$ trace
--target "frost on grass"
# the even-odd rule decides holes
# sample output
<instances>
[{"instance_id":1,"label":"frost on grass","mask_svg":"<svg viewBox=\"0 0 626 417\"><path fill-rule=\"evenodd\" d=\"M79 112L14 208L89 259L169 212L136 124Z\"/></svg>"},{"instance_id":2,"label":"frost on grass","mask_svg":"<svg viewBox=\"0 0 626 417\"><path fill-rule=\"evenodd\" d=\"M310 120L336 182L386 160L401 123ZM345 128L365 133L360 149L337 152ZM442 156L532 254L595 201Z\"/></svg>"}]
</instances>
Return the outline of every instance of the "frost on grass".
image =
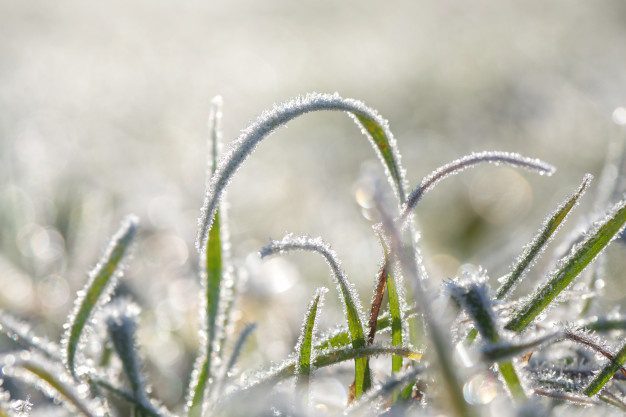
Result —
<instances>
[{"instance_id":1,"label":"frost on grass","mask_svg":"<svg viewBox=\"0 0 626 417\"><path fill-rule=\"evenodd\" d=\"M82 375L88 371L88 366L80 366L77 370L76 361L77 355L84 345L84 335L94 312L107 302L117 282L118 275L122 274L125 257L129 251L132 242L136 234L138 221L136 217L131 215L126 218L118 231L112 239L104 255L89 275L89 280L83 289L78 292L73 311L70 316L68 322L64 325L65 331L62 341L65 365L72 376Z\"/></svg>"},{"instance_id":2,"label":"frost on grass","mask_svg":"<svg viewBox=\"0 0 626 417\"><path fill-rule=\"evenodd\" d=\"M529 269L532 268L547 246L557 233L567 218L572 209L578 205L581 198L588 188L593 178L592 174L586 174L577 190L563 202L559 206L552 214L545 219L539 231L534 237L531 242L527 244L522 252L511 267L510 273L505 276L501 285L497 290L496 297L500 300L505 299L523 279Z\"/></svg>"},{"instance_id":3,"label":"frost on grass","mask_svg":"<svg viewBox=\"0 0 626 417\"><path fill-rule=\"evenodd\" d=\"M43 337L37 336L32 330L29 324L21 321L4 312L0 311L0 331L4 333L11 339L26 349L32 349L52 360L60 360L61 356L59 346Z\"/></svg>"},{"instance_id":4,"label":"frost on grass","mask_svg":"<svg viewBox=\"0 0 626 417\"><path fill-rule=\"evenodd\" d=\"M585 235L583 241L575 245L568 256L558 261L555 269L550 275L547 281L536 289L534 293L520 310L515 313L513 317L505 326L509 330L520 332L533 322L536 317L543 312L562 291L566 289L579 274L604 250L606 246L618 236L624 228L626 221L626 201L622 200L610 209L602 220L595 223Z\"/></svg>"},{"instance_id":5,"label":"frost on grass","mask_svg":"<svg viewBox=\"0 0 626 417\"><path fill-rule=\"evenodd\" d=\"M131 389L134 400L145 410L149 410L152 416L161 414L152 403L148 395L149 389L146 385L142 370L142 362L139 356L139 348L136 339L136 335L137 321L140 310L138 306L126 300L118 300L107 307L105 323L109 337L114 349L121 361Z\"/></svg>"},{"instance_id":6,"label":"frost on grass","mask_svg":"<svg viewBox=\"0 0 626 417\"><path fill-rule=\"evenodd\" d=\"M3 370L8 376L16 378L32 386L57 403L61 404L70 411L85 417L103 417L107 415L108 409L107 405L99 398L90 397L90 389L87 383L77 381L64 369L58 364L49 360L34 352L24 351L14 354L7 354L2 357Z\"/></svg>"},{"instance_id":7,"label":"frost on grass","mask_svg":"<svg viewBox=\"0 0 626 417\"><path fill-rule=\"evenodd\" d=\"M215 369L221 359L222 342L224 341L227 321L224 310L229 303L232 296L233 269L230 265L230 242L227 224L227 207L223 198L203 245L200 249L200 276L202 291L200 295L200 352L196 360L187 392L187 399L186 406L189 416L196 417L200 415L207 396L206 392L214 381ZM209 186L211 177L217 169L217 160L221 143L221 111L222 101L220 97L216 97L212 102L209 120L209 146L211 150L208 163L207 178L207 189ZM209 200L205 199L204 206L208 204Z\"/></svg>"},{"instance_id":8,"label":"frost on grass","mask_svg":"<svg viewBox=\"0 0 626 417\"><path fill-rule=\"evenodd\" d=\"M323 256L330 268L334 279L347 322L353 348L357 349L366 346L363 312L358 295L353 285L348 279L341 267L336 253L320 238L313 238L306 236L296 236L289 234L279 241L273 241L260 250L261 257L266 257L274 254L297 250L314 252ZM355 361L355 394L357 398L370 387L371 379L369 365L366 358Z\"/></svg>"},{"instance_id":9,"label":"frost on grass","mask_svg":"<svg viewBox=\"0 0 626 417\"><path fill-rule=\"evenodd\" d=\"M419 186L414 189L409 195L403 207L401 218L404 221L415 207L424 194L434 188L439 182L448 177L452 176L472 167L482 163L489 163L497 165L506 165L524 168L542 175L552 175L556 169L551 165L538 159L526 157L516 153L496 151L485 151L481 152L472 153L438 168L429 175L423 179Z\"/></svg>"},{"instance_id":10,"label":"frost on grass","mask_svg":"<svg viewBox=\"0 0 626 417\"><path fill-rule=\"evenodd\" d=\"M233 142L231 148L221 157L216 171L212 177L208 188L202 215L200 219L200 231L197 243L198 250L203 247L216 211L223 193L234 174L261 141L279 127L299 116L306 113L323 110L344 111L349 113L373 145L385 168L389 180L402 204L405 199L406 183L404 179L405 175L400 163L400 157L395 140L386 121L374 110L358 100L341 98L338 94L329 94L311 93L275 106L270 110L265 112L254 122L250 126L243 130L239 137Z\"/></svg>"}]
</instances>

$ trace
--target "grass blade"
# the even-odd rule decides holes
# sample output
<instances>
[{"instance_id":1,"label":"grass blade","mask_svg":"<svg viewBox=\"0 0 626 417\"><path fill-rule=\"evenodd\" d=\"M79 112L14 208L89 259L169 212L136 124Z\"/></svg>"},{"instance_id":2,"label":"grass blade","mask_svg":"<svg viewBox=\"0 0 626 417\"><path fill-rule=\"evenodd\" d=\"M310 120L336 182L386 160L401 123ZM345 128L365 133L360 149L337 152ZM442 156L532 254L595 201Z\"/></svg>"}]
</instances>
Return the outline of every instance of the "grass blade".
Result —
<instances>
[{"instance_id":1,"label":"grass blade","mask_svg":"<svg viewBox=\"0 0 626 417\"><path fill-rule=\"evenodd\" d=\"M481 269L478 274L450 281L447 285L447 289L452 297L466 312L473 320L476 328L484 340L489 344L493 345L501 342L500 331L492 305L488 287L486 283L487 278ZM514 399L523 400L527 398L524 388L512 362L508 361L498 362L498 369L504 381L509 392Z\"/></svg>"},{"instance_id":2,"label":"grass blade","mask_svg":"<svg viewBox=\"0 0 626 417\"><path fill-rule=\"evenodd\" d=\"M626 222L626 201L621 201L614 206L606 216L604 220L595 226L588 232L585 240L580 244L574 247L571 253L566 258L559 261L557 268L551 275L547 282L538 288L526 303L514 315L504 327L509 330L520 332L530 325L536 317L546 309L551 303L602 251L623 229Z\"/></svg>"},{"instance_id":3,"label":"grass blade","mask_svg":"<svg viewBox=\"0 0 626 417\"><path fill-rule=\"evenodd\" d=\"M93 312L107 301L116 283L116 276L121 273L124 259L136 234L138 219L134 216L128 216L112 239L105 254L95 268L91 271L89 280L84 289L79 292L75 304L74 310L69 319L62 341L62 345L64 349L64 364L73 377L77 377L76 360L76 355L81 346L81 338Z\"/></svg>"},{"instance_id":4,"label":"grass blade","mask_svg":"<svg viewBox=\"0 0 626 417\"><path fill-rule=\"evenodd\" d=\"M305 316L301 332L298 341L296 349L297 365L296 373L297 377L297 384L301 392L306 392L305 396L308 398L308 389L311 370L311 365L314 358L313 342L313 338L316 325L316 319L319 308L323 302L324 295L328 290L325 288L321 288L316 291Z\"/></svg>"},{"instance_id":5,"label":"grass blade","mask_svg":"<svg viewBox=\"0 0 626 417\"><path fill-rule=\"evenodd\" d=\"M459 373L451 355L452 345L448 331L444 329L442 315L445 319L445 310L438 313L437 318L433 313L430 297L425 287L427 281L423 279L420 271L421 263L416 261L415 248L407 247L402 242L400 231L392 218L384 210L384 206L378 197L375 201L382 220L380 227L389 239L390 253L395 256L401 268L403 274L412 283L414 297L420 307L425 326L430 336L430 344L436 357L439 373L444 387L442 391L447 397L448 402L447 406L459 417L467 417L476 415L474 409L466 402L462 391Z\"/></svg>"},{"instance_id":6,"label":"grass blade","mask_svg":"<svg viewBox=\"0 0 626 417\"><path fill-rule=\"evenodd\" d=\"M292 120L306 113L325 110L340 111L346 111L353 116L374 147L384 166L391 184L401 203L405 201L405 187L404 172L400 163L400 158L396 143L386 121L374 110L359 101L351 99L345 99L336 94L327 94L311 93L276 106L271 110L264 113L235 140L232 147L221 159L208 187L202 216L200 220L200 230L197 242L198 248L204 247L205 242L223 193L234 174L261 141L278 128Z\"/></svg>"},{"instance_id":7,"label":"grass blade","mask_svg":"<svg viewBox=\"0 0 626 417\"><path fill-rule=\"evenodd\" d=\"M61 358L60 349L58 345L44 338L38 336L34 333L29 325L1 311L0 312L0 331L6 334L10 339L14 341L25 349L31 349L36 351L43 355L47 358L54 361L61 362Z\"/></svg>"},{"instance_id":8,"label":"grass blade","mask_svg":"<svg viewBox=\"0 0 626 417\"><path fill-rule=\"evenodd\" d=\"M200 270L203 292L201 296L201 313L202 320L200 353L196 361L188 390L187 415L191 417L199 417L214 373L212 364L216 347L216 339L221 340L219 335L223 330L220 325L219 309L224 296L223 289L227 273L227 259L228 235L225 225L226 215L223 203L216 213L215 218L208 233L208 237L201 248L200 259ZM207 175L207 188L211 177L217 169L217 160L221 143L221 136L222 100L218 95L212 100L209 118L209 142L210 154Z\"/></svg>"},{"instance_id":9,"label":"grass blade","mask_svg":"<svg viewBox=\"0 0 626 417\"><path fill-rule=\"evenodd\" d=\"M403 207L401 217L403 223L420 200L424 194L432 189L441 181L449 177L482 163L489 163L498 165L503 164L524 168L538 173L541 175L551 175L555 172L555 168L551 165L538 159L529 158L516 153L496 151L485 151L481 152L472 153L438 168L425 178L422 181L409 195Z\"/></svg>"},{"instance_id":10,"label":"grass blade","mask_svg":"<svg viewBox=\"0 0 626 417\"><path fill-rule=\"evenodd\" d=\"M578 203L583 194L586 192L593 178L592 174L586 174L577 190L555 210L555 212L545 221L537 234L527 246L511 268L511 272L507 275L505 280L498 289L496 293L496 299L503 300L522 279L530 267L534 264L535 260L539 257L547 245L552 239L571 211Z\"/></svg>"},{"instance_id":11,"label":"grass blade","mask_svg":"<svg viewBox=\"0 0 626 417\"><path fill-rule=\"evenodd\" d=\"M378 345L375 344L356 349L350 346L346 346L341 348L318 353L312 362L312 368L317 369L330 366L347 361L384 355L394 354L416 361L420 361L423 355L421 351L409 348ZM273 385L282 380L297 375L297 364L295 359L290 359L276 369L270 371L240 390L233 393L234 396L238 393L259 387L263 385Z\"/></svg>"},{"instance_id":12,"label":"grass blade","mask_svg":"<svg viewBox=\"0 0 626 417\"><path fill-rule=\"evenodd\" d=\"M88 389L84 383L76 384L74 379L59 366L36 354L25 351L15 355L4 355L4 369L9 376L15 377L34 387L50 398L62 404L71 411L86 417L105 417L106 409L105 405L96 399L87 397Z\"/></svg>"},{"instance_id":13,"label":"grass blade","mask_svg":"<svg viewBox=\"0 0 626 417\"><path fill-rule=\"evenodd\" d=\"M590 397L594 396L599 393L606 384L613 378L614 374L620 370L626 361L626 344L624 344L619 351L615 354L613 358L594 378L584 390L584 394Z\"/></svg>"},{"instance_id":14,"label":"grass blade","mask_svg":"<svg viewBox=\"0 0 626 417\"><path fill-rule=\"evenodd\" d=\"M343 347L350 344L350 335L348 330L344 328L339 328L341 329L332 332L324 337L315 345L315 349L319 351ZM377 331L380 332L391 328L393 320L388 311L381 315L380 315L377 321ZM401 315L407 319L416 317L416 308L405 310Z\"/></svg>"},{"instance_id":15,"label":"grass blade","mask_svg":"<svg viewBox=\"0 0 626 417\"><path fill-rule=\"evenodd\" d=\"M135 402L141 405L142 410L149 410L151 415L160 416L161 414L154 406L148 396L144 378L141 371L142 364L138 354L139 349L137 345L136 338L137 318L139 314L139 308L134 304L121 300L109 308L105 321L109 338L118 356L121 360L123 368L129 382Z\"/></svg>"},{"instance_id":16,"label":"grass blade","mask_svg":"<svg viewBox=\"0 0 626 417\"><path fill-rule=\"evenodd\" d=\"M366 346L365 334L362 322L361 308L356 291L343 272L333 250L324 242L320 239L313 239L306 236L296 237L292 235L287 235L280 241L274 241L260 250L260 255L265 257L273 254L296 250L313 251L323 256L332 270L332 274L337 286L339 297L342 303L350 334L352 347L357 350ZM359 398L365 391L371 387L371 379L368 361L366 357L360 357L355 360L355 397Z\"/></svg>"}]
</instances>

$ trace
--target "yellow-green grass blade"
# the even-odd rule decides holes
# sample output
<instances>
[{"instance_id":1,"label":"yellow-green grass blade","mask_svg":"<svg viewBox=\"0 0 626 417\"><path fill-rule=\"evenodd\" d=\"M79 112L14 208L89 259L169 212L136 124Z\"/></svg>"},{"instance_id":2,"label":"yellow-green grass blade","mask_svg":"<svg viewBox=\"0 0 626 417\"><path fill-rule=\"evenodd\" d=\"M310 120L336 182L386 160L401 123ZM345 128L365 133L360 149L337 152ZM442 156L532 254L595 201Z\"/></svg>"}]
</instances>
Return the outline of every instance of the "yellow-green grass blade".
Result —
<instances>
[{"instance_id":1,"label":"yellow-green grass blade","mask_svg":"<svg viewBox=\"0 0 626 417\"><path fill-rule=\"evenodd\" d=\"M121 271L124 259L128 252L137 230L137 218L129 215L123 223L121 227L112 239L108 249L103 257L90 274L89 280L83 290L78 293L74 309L66 326L66 331L63 338L62 344L64 348L64 364L72 376L76 377L76 355L81 346L81 337L95 310L107 301L116 283L116 276Z\"/></svg>"}]
</instances>

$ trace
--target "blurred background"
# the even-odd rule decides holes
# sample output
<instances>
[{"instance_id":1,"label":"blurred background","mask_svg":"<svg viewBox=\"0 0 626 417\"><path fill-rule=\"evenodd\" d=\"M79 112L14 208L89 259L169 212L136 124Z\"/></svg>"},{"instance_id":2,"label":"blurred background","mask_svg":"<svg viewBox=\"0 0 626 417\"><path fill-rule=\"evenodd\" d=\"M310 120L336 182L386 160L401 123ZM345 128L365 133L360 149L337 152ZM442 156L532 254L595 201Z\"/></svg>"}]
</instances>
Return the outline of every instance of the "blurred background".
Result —
<instances>
[{"instance_id":1,"label":"blurred background","mask_svg":"<svg viewBox=\"0 0 626 417\"><path fill-rule=\"evenodd\" d=\"M365 101L390 121L412 186L439 165L473 151L494 150L515 151L553 163L559 170L550 178L502 167L480 167L443 183L423 200L418 211L428 269L436 280L452 277L463 264L484 265L494 280L501 276L550 211L577 186L585 172L600 175L610 144L625 135L626 77L626 4L622 1L405 1L389 2L254 0L202 1L113 0L106 2L0 0L0 308L32 322L39 333L57 340L75 295L125 213L136 213L141 219L142 232L119 292L131 294L143 307L141 341L155 388L168 405L181 403L197 344L198 281L194 241L205 181L208 106L214 95L224 97L224 140L228 143L260 113L273 104L310 91L333 92ZM241 289L239 323L259 322L258 334L272 333L270 345L258 352L252 343L243 362L253 368L284 357L292 350L307 301L316 285L329 285L327 266L314 256L296 255L260 263L254 254L270 237L279 238L287 231L320 235L334 246L367 306L380 256L359 177L382 171L371 148L350 119L339 113L318 113L299 118L264 142L234 179L228 195L234 258L247 277ZM606 281L606 310L626 301L620 262L624 249L615 244ZM595 215L597 182L568 225L570 231ZM330 294L322 329L340 321L337 300ZM542 277L548 265L538 264L526 289ZM12 348L3 337L1 350Z\"/></svg>"}]
</instances>

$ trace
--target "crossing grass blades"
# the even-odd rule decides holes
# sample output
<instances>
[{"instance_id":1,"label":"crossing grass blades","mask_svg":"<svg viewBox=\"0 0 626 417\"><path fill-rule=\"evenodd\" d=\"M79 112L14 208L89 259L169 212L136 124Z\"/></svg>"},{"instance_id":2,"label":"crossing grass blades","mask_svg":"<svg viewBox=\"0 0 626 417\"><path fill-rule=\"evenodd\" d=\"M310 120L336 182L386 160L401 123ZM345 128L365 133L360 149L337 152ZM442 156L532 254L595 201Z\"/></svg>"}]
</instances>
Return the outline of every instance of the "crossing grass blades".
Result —
<instances>
[{"instance_id":1,"label":"crossing grass blades","mask_svg":"<svg viewBox=\"0 0 626 417\"><path fill-rule=\"evenodd\" d=\"M210 154L206 195L199 224L197 247L200 255L201 307L201 342L187 391L187 402L176 410L167 410L150 391L136 337L140 308L131 300L111 297L126 263L139 223L133 215L126 218L77 297L59 344L45 339L5 311L0 316L0 327L16 344L16 351L2 355L3 376L34 386L70 414L90 417L117 416L126 409L135 417L153 416L319 415L319 404L312 404L310 391L321 368L341 366L352 371L342 414L359 416L421 415L480 416L567 415L576 407L593 415L625 412L626 317L619 315L589 316L600 296L598 282L606 278L602 267L605 248L620 235L626 223L626 200L600 197L594 204L604 208L583 234L565 241L570 250L552 260L553 269L546 274L532 273L536 262L593 183L589 173L567 193L515 259L502 259L502 266L510 265L508 274L492 282L483 268L468 269L441 285L432 282L422 261L414 209L440 182L464 170L488 163L526 170L529 174L552 175L554 168L545 162L513 153L493 151L473 153L444 165L410 187L395 140L385 119L364 103L334 94L308 94L265 111L221 154L221 98L214 99L210 115ZM233 370L255 324L245 326L238 335L231 332L238 276L231 265L224 198L227 187L240 166L273 131L293 119L313 111L340 111L351 117L372 146L385 171L396 200L391 206L375 186L372 197L378 210L372 233L381 241L380 271L371 279L374 290L370 304L365 306L335 252L322 238L290 234L259 249L259 257L284 256L295 250L322 257L328 263L334 295L325 288L315 290L308 305L302 305L303 325L292 355L270 369L248 370L246 378L233 378ZM327 303L339 298L345 318L339 329L318 330L318 319ZM489 404L471 396L472 381L478 374L501 394ZM0 416L27 415L24 401L0 392ZM118 356L117 362L91 356L85 345L96 339L104 351ZM537 281L533 293L514 297L515 287L532 275ZM601 181L608 188L598 195L614 196L622 184L623 171L611 181ZM387 371L375 373L371 365L374 356L388 359ZM102 323L106 335L94 331L94 323Z\"/></svg>"}]
</instances>

